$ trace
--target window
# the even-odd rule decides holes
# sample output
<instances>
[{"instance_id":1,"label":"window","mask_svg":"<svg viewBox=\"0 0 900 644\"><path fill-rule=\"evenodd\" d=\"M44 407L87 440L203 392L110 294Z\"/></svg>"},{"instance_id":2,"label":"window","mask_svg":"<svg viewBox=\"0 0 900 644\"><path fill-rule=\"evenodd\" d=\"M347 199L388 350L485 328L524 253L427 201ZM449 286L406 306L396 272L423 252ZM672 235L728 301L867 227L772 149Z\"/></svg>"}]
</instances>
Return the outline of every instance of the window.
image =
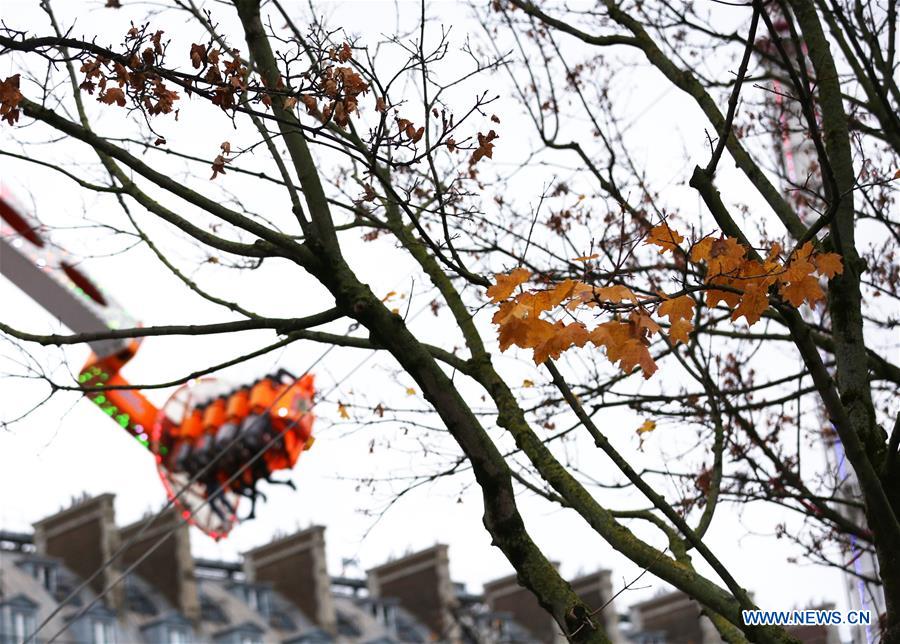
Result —
<instances>
[{"instance_id":1,"label":"window","mask_svg":"<svg viewBox=\"0 0 900 644\"><path fill-rule=\"evenodd\" d=\"M272 612L269 622L272 627L284 631L293 631L297 630L297 626L294 620L285 612L279 609Z\"/></svg>"},{"instance_id":2,"label":"window","mask_svg":"<svg viewBox=\"0 0 900 644\"><path fill-rule=\"evenodd\" d=\"M57 584L57 571L55 565L51 564L39 563L35 565L35 576L37 579L46 590L52 594L56 592Z\"/></svg>"},{"instance_id":3,"label":"window","mask_svg":"<svg viewBox=\"0 0 900 644\"><path fill-rule=\"evenodd\" d=\"M126 578L125 593L125 598L127 607L130 611L144 615L152 616L158 614L158 609L143 590L134 583L133 578Z\"/></svg>"},{"instance_id":4,"label":"window","mask_svg":"<svg viewBox=\"0 0 900 644\"><path fill-rule=\"evenodd\" d=\"M362 631L358 627L352 617L346 614L341 611L337 611L337 629L339 634L348 637L358 637L362 635Z\"/></svg>"},{"instance_id":5,"label":"window","mask_svg":"<svg viewBox=\"0 0 900 644\"><path fill-rule=\"evenodd\" d=\"M189 644L190 640L186 628L174 627L169 627L167 640L169 644Z\"/></svg>"},{"instance_id":6,"label":"window","mask_svg":"<svg viewBox=\"0 0 900 644\"><path fill-rule=\"evenodd\" d=\"M262 640L259 636L255 635L244 634L240 636L240 644L263 644Z\"/></svg>"},{"instance_id":7,"label":"window","mask_svg":"<svg viewBox=\"0 0 900 644\"><path fill-rule=\"evenodd\" d=\"M206 595L200 595L201 620L209 622L223 624L228 623L229 620L222 609L215 600Z\"/></svg>"},{"instance_id":8,"label":"window","mask_svg":"<svg viewBox=\"0 0 900 644\"><path fill-rule=\"evenodd\" d=\"M263 588L251 586L244 586L243 591L244 598L250 608L265 616L270 615L270 596L267 588Z\"/></svg>"},{"instance_id":9,"label":"window","mask_svg":"<svg viewBox=\"0 0 900 644\"><path fill-rule=\"evenodd\" d=\"M114 626L111 621L104 619L95 619L92 623L92 628L93 644L116 644Z\"/></svg>"},{"instance_id":10,"label":"window","mask_svg":"<svg viewBox=\"0 0 900 644\"><path fill-rule=\"evenodd\" d=\"M13 641L24 642L34 631L36 627L34 615L30 612L19 610L13 610L11 614L11 620Z\"/></svg>"}]
</instances>

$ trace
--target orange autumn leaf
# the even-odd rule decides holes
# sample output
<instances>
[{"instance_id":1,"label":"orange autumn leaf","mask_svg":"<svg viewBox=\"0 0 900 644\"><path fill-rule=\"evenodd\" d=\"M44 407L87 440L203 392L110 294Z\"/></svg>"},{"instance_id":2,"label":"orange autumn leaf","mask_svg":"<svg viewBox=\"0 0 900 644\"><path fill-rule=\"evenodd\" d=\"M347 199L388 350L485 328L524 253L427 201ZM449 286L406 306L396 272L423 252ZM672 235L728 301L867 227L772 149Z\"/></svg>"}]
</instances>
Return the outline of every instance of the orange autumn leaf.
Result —
<instances>
[{"instance_id":1,"label":"orange autumn leaf","mask_svg":"<svg viewBox=\"0 0 900 644\"><path fill-rule=\"evenodd\" d=\"M831 279L836 275L843 273L842 256L836 253L824 253L818 254L814 257L814 262L818 273L827 279Z\"/></svg>"},{"instance_id":2,"label":"orange autumn leaf","mask_svg":"<svg viewBox=\"0 0 900 644\"><path fill-rule=\"evenodd\" d=\"M619 367L626 373L629 373L639 366L645 379L649 379L658 369L649 352L648 348L641 342L637 340L629 340L620 349L618 356Z\"/></svg>"},{"instance_id":3,"label":"orange autumn leaf","mask_svg":"<svg viewBox=\"0 0 900 644\"><path fill-rule=\"evenodd\" d=\"M798 307L805 301L811 305L824 298L824 293L817 279L808 275L797 281L793 281L787 284L782 284L780 291L781 295L794 306Z\"/></svg>"},{"instance_id":4,"label":"orange autumn leaf","mask_svg":"<svg viewBox=\"0 0 900 644\"><path fill-rule=\"evenodd\" d=\"M655 245L660 247L659 253L661 254L667 251L674 251L684 239L684 237L664 223L651 229L650 233L644 243L648 245Z\"/></svg>"},{"instance_id":5,"label":"orange autumn leaf","mask_svg":"<svg viewBox=\"0 0 900 644\"><path fill-rule=\"evenodd\" d=\"M572 323L567 325L561 322L557 322L551 331L541 343L534 347L534 363L543 364L548 358L557 359L563 352L574 346L581 347L589 340L588 330L581 323Z\"/></svg>"},{"instance_id":6,"label":"orange autumn leaf","mask_svg":"<svg viewBox=\"0 0 900 644\"><path fill-rule=\"evenodd\" d=\"M594 254L583 256L576 257L571 261L582 262L586 262L598 258L600 254L594 253Z\"/></svg>"},{"instance_id":7,"label":"orange autumn leaf","mask_svg":"<svg viewBox=\"0 0 900 644\"><path fill-rule=\"evenodd\" d=\"M695 306L694 300L688 295L684 295L673 299L668 299L661 303L657 310L657 315L662 316L667 316L670 322L674 322L677 319L692 319Z\"/></svg>"},{"instance_id":8,"label":"orange autumn leaf","mask_svg":"<svg viewBox=\"0 0 900 644\"><path fill-rule=\"evenodd\" d=\"M656 422L651 420L645 420L641 425L636 431L639 436L653 431L656 429Z\"/></svg>"},{"instance_id":9,"label":"orange autumn leaf","mask_svg":"<svg viewBox=\"0 0 900 644\"><path fill-rule=\"evenodd\" d=\"M589 340L596 346L601 346L605 348L608 359L614 363L619 363L620 369L629 374L636 366L640 366L645 379L653 375L657 368L642 337L635 335L636 328L631 323L612 320L599 325L589 333Z\"/></svg>"},{"instance_id":10,"label":"orange autumn leaf","mask_svg":"<svg viewBox=\"0 0 900 644\"><path fill-rule=\"evenodd\" d=\"M761 318L763 313L769 306L767 291L765 287L747 288L741 297L739 305L734 310L731 316L732 321L736 321L743 316L749 325L753 325Z\"/></svg>"},{"instance_id":11,"label":"orange autumn leaf","mask_svg":"<svg viewBox=\"0 0 900 644\"><path fill-rule=\"evenodd\" d=\"M344 404L339 402L338 405L338 410L339 416L343 419L351 419L347 409Z\"/></svg>"},{"instance_id":12,"label":"orange autumn leaf","mask_svg":"<svg viewBox=\"0 0 900 644\"><path fill-rule=\"evenodd\" d=\"M693 330L694 326L692 321L695 305L694 299L687 295L667 300L660 304L657 310L657 316L667 316L670 322L669 337L673 342L681 342L685 344L689 343L689 333Z\"/></svg>"},{"instance_id":13,"label":"orange autumn leaf","mask_svg":"<svg viewBox=\"0 0 900 644\"><path fill-rule=\"evenodd\" d=\"M488 292L494 302L500 304L492 319L498 328L501 351L513 346L533 349L535 363L556 358L569 349L591 343L604 351L608 359L627 374L638 368L647 379L658 369L649 350L650 338L661 331L658 319L668 317L668 340L673 343L689 343L694 324L696 301L690 294L671 298L660 292L662 300L655 311L645 309L646 303L625 283L601 287L570 279L563 280L550 288L521 292L511 298L512 293L532 275L521 268L507 275L498 275ZM728 309L732 322L744 317L749 325L757 324L769 306L769 299L776 288L786 301L796 307L804 303L812 305L824 298L820 277L830 279L843 271L842 259L837 253L817 253L811 241L785 255L777 243L760 255L734 237L707 237L692 245L689 260L705 265L704 287L708 306ZM552 315L557 307L564 306L567 314L582 309L594 309L607 303L620 304L631 302L626 320L617 316L589 330L580 322L566 323L541 319L544 312ZM653 228L645 243L672 251L684 238L664 224ZM596 256L577 257L577 261L588 261Z\"/></svg>"},{"instance_id":14,"label":"orange autumn leaf","mask_svg":"<svg viewBox=\"0 0 900 644\"><path fill-rule=\"evenodd\" d=\"M532 348L544 341L552 332L552 324L538 318L523 318L512 316L500 325L498 337L501 352L514 345L523 348Z\"/></svg>"},{"instance_id":15,"label":"orange autumn leaf","mask_svg":"<svg viewBox=\"0 0 900 644\"><path fill-rule=\"evenodd\" d=\"M645 332L648 336L659 332L661 328L658 323L651 318L647 313L642 310L638 311L634 311L629 315L629 320L640 336Z\"/></svg>"},{"instance_id":16,"label":"orange autumn leaf","mask_svg":"<svg viewBox=\"0 0 900 644\"><path fill-rule=\"evenodd\" d=\"M730 237L726 237L718 240L713 240L709 249L709 254L706 260L708 268L709 274L714 275L724 275L735 272L740 266L746 254L746 248L742 246L737 239Z\"/></svg>"},{"instance_id":17,"label":"orange autumn leaf","mask_svg":"<svg viewBox=\"0 0 900 644\"><path fill-rule=\"evenodd\" d=\"M806 258L795 256L780 276L780 280L784 282L798 282L810 275L815 271L815 265Z\"/></svg>"},{"instance_id":18,"label":"orange autumn leaf","mask_svg":"<svg viewBox=\"0 0 900 644\"><path fill-rule=\"evenodd\" d=\"M493 302L497 303L507 299L517 287L529 279L531 275L531 271L520 267L515 269L508 274L499 274L495 275L495 284L487 289L487 294Z\"/></svg>"},{"instance_id":19,"label":"orange autumn leaf","mask_svg":"<svg viewBox=\"0 0 900 644\"><path fill-rule=\"evenodd\" d=\"M735 308L740 302L740 294L732 291L709 288L706 294L707 306L712 307L717 306L719 302L724 302L727 307L731 309ZM731 279L722 277L718 277L713 279L708 279L707 284L711 286L719 285L737 288Z\"/></svg>"},{"instance_id":20,"label":"orange autumn leaf","mask_svg":"<svg viewBox=\"0 0 900 644\"><path fill-rule=\"evenodd\" d=\"M573 280L567 278L552 289L541 291L535 293L522 296L520 300L529 307L529 315L537 316L544 311L548 311L554 308L570 297L571 297L578 283Z\"/></svg>"},{"instance_id":21,"label":"orange autumn leaf","mask_svg":"<svg viewBox=\"0 0 900 644\"><path fill-rule=\"evenodd\" d=\"M518 299L509 300L502 302L492 318L492 322L498 325L502 325L512 318L521 318L526 317L528 307Z\"/></svg>"},{"instance_id":22,"label":"orange autumn leaf","mask_svg":"<svg viewBox=\"0 0 900 644\"><path fill-rule=\"evenodd\" d=\"M613 303L620 303L624 300L629 299L636 303L638 299L631 289L622 285L614 285L614 286L594 288L594 292L597 298Z\"/></svg>"},{"instance_id":23,"label":"orange autumn leaf","mask_svg":"<svg viewBox=\"0 0 900 644\"><path fill-rule=\"evenodd\" d=\"M672 321L669 328L669 337L672 342L680 342L684 344L689 344L689 333L693 330L694 326L690 320L678 318Z\"/></svg>"}]
</instances>

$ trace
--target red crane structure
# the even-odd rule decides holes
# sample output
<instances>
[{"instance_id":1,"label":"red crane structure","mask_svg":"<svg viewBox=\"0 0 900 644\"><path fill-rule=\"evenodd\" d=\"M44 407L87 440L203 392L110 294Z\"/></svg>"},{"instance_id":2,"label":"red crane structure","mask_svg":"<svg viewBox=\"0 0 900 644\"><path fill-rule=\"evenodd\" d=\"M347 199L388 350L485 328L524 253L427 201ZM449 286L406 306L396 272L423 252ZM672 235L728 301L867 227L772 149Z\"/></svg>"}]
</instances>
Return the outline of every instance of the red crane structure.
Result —
<instances>
[{"instance_id":1,"label":"red crane structure","mask_svg":"<svg viewBox=\"0 0 900 644\"><path fill-rule=\"evenodd\" d=\"M271 479L273 472L294 467L301 453L312 445L314 384L311 373L298 378L283 370L238 387L229 387L216 379L203 379L181 386L160 410L127 381L120 372L139 350L140 339L89 340L92 353L77 377L86 397L153 455L168 497L181 508L184 518L216 540L224 538L238 521L237 506L243 496L251 501L250 519L254 514L259 482L294 484ZM49 241L43 226L0 186L0 273L75 333L95 333L136 327L140 324L119 305L104 288L78 267L79 260Z\"/></svg>"}]
</instances>

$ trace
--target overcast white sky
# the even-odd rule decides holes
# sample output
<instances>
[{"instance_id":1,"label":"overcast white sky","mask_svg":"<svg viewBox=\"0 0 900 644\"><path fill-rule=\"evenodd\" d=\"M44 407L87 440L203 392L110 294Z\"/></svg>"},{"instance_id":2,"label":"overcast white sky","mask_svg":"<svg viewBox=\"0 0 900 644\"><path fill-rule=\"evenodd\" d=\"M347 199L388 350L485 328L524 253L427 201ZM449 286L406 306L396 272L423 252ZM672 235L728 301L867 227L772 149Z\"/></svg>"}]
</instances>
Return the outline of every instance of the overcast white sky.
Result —
<instances>
[{"instance_id":1,"label":"overcast white sky","mask_svg":"<svg viewBox=\"0 0 900 644\"><path fill-rule=\"evenodd\" d=\"M375 497L358 489L354 478L420 470L429 457L402 436L403 427L376 425L360 429L338 419L336 401L364 400L422 407L422 399L404 393L409 384L383 356L371 359L348 380L342 381L369 353L337 348L316 371L321 390L343 383L318 409L317 442L292 474L299 492L280 487L265 490L270 500L258 510L258 520L239 526L227 540L217 544L198 533L192 536L196 555L231 559L279 534L312 524L327 525L330 572L341 573L342 559L356 558L363 569L436 542L450 544L452 576L477 591L483 582L511 572L481 524L481 499L467 477L435 484L407 495L377 522L366 513L379 509L390 496L390 484L380 486ZM163 503L165 497L150 456L77 395L62 395L0 435L0 529L20 530L65 505L74 494L115 492L118 521L127 524ZM760 506L737 515L731 506L723 506L707 540L744 586L752 590L763 608L794 607L825 600L845 604L839 572L787 562L795 550L770 536L778 511ZM635 74L628 102L644 115L633 131L640 161L692 204L696 199L686 186L693 151L702 156L707 140L690 103L649 76ZM191 296L143 250L89 260L83 266L144 324L203 322L228 319L221 311ZM571 515L523 493L522 509L533 535L568 576L603 568L613 569L617 587L641 572ZM204 267L195 274L209 290L272 313L307 314L328 307L329 301L296 269L288 276L274 265L248 275ZM148 338L125 374L133 381L148 382L170 378L272 341L270 333L249 333L231 338ZM0 156L0 181L52 225L76 225L84 213L98 219L119 214L57 175ZM129 3L120 11L104 10L100 1L65 0L56 2L64 26L76 21L74 34L97 34L116 43L131 19L139 20L155 4ZM394 9L414 16L418 4L370 1L320 4L331 20L370 43L395 29ZM179 122L160 125L172 145L212 154L230 126L199 105L183 108ZM51 317L8 282L0 278L0 313L4 322L29 331L60 330ZM409 292L408 266L381 261L383 247L359 244L355 256L376 292ZM322 346L301 343L222 375L236 382L246 381L278 365L300 372L322 353ZM652 436L645 453L638 453L634 430L642 420L628 411L602 418L619 447L643 463L660 464L659 446ZM41 384L8 378L0 380L0 417L8 418L45 392ZM34 0L3 0L2 18L8 25L47 33L46 19ZM80 231L58 235L59 242L80 252L102 255L123 245L101 233ZM454 46L459 47L467 30L476 29L465 5L448 1L432 5L431 12L454 27ZM495 161L513 163L526 125L510 117L503 125ZM184 25L183 17L165 13L153 22L181 41L201 40L199 29ZM74 346L64 351L34 350L44 364L53 365L63 356L77 370L87 351ZM619 610L658 591L663 585L647 576L648 583L618 599ZM45 159L68 161L90 157L76 155L74 148L52 144L41 147ZM413 326L438 339L445 333L427 310L414 320ZM253 190L257 201L269 198L258 186L229 176L228 188ZM12 346L0 346L3 373L16 370L9 360L22 359ZM509 361L505 368L518 370L516 378L538 377L530 363ZM514 112L514 101L502 92L497 111ZM412 298L411 315L427 307L430 297ZM501 88L487 77L471 90ZM1 128L0 146L11 145L9 128ZM211 5L227 25L224 5ZM9 61L0 59L0 77L8 73ZM166 235L162 228L143 218L155 233ZM156 391L149 396L159 404L166 396ZM190 267L191 251L185 248L182 260ZM598 479L607 463L596 460ZM101 126L115 129L107 115ZM809 463L822 458L812 451Z\"/></svg>"}]
</instances>

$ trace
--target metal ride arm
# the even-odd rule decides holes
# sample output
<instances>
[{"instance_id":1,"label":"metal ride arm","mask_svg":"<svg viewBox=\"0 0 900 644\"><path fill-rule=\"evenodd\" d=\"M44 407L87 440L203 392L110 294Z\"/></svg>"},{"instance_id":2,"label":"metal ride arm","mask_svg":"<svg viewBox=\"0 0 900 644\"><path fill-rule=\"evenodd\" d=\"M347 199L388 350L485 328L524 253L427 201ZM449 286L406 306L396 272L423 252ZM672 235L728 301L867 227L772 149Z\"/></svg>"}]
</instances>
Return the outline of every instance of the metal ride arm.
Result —
<instances>
[{"instance_id":1,"label":"metal ride arm","mask_svg":"<svg viewBox=\"0 0 900 644\"><path fill-rule=\"evenodd\" d=\"M249 519L253 517L260 481L293 485L291 481L272 480L273 472L294 467L301 453L312 445L313 403L315 390L311 373L298 379L283 370L228 392L196 392L195 380L177 389L161 412L121 376L122 367L135 355L140 343L136 339L90 341L93 352L77 378L87 397L153 454L162 482L171 501L177 503L186 519L216 540L225 537L238 520L236 509L241 496L251 499ZM78 260L41 237L41 225L0 188L0 272L77 334L136 327L137 323L97 284L76 267Z\"/></svg>"},{"instance_id":2,"label":"metal ride arm","mask_svg":"<svg viewBox=\"0 0 900 644\"><path fill-rule=\"evenodd\" d=\"M0 188L0 274L8 279L75 333L89 333L136 326L137 322L112 299L105 290L77 267L78 260L65 251L54 246L41 235L42 225L14 200L11 195ZM79 383L85 387L118 387L113 389L88 393L88 398L149 449L148 433L159 411L140 392L128 388L129 384L118 372L133 357L139 346L138 340L100 340L89 343L93 352L78 376Z\"/></svg>"}]
</instances>

